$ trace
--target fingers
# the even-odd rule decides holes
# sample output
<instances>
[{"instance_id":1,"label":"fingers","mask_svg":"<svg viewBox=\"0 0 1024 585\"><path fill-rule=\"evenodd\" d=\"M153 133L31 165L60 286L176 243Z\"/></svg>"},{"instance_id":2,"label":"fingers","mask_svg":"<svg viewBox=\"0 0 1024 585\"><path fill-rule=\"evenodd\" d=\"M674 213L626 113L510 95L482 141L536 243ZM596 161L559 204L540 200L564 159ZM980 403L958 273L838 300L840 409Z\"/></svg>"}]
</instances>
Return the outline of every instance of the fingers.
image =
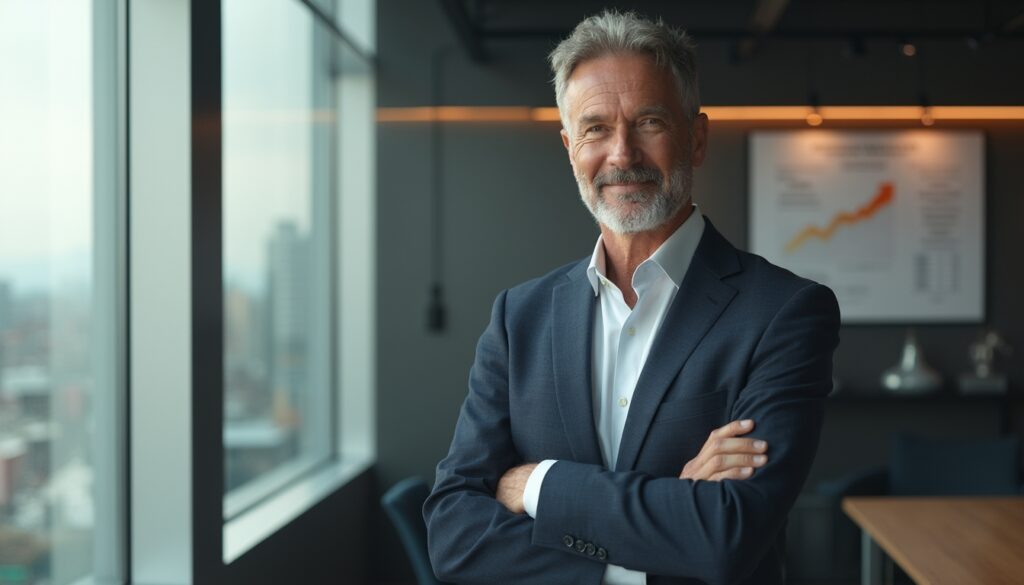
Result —
<instances>
[{"instance_id":1,"label":"fingers","mask_svg":"<svg viewBox=\"0 0 1024 585\"><path fill-rule=\"evenodd\" d=\"M680 479L709 480L732 479L744 479L751 476L757 468L762 467L767 461L767 443L761 439L739 437L753 431L754 423L750 418L731 422L711 432L700 453L685 465L680 475Z\"/></svg>"},{"instance_id":2,"label":"fingers","mask_svg":"<svg viewBox=\"0 0 1024 585\"><path fill-rule=\"evenodd\" d=\"M712 456L706 460L705 464L697 471L684 472L683 479L703 479L709 481L719 481L723 479L746 479L753 475L754 471L767 463L767 456L763 454L745 454L720 454Z\"/></svg>"},{"instance_id":3,"label":"fingers","mask_svg":"<svg viewBox=\"0 0 1024 585\"><path fill-rule=\"evenodd\" d=\"M720 440L716 449L716 453L739 453L754 454L765 453L767 449L767 445L765 441L756 439L744 438L729 438Z\"/></svg>"},{"instance_id":4,"label":"fingers","mask_svg":"<svg viewBox=\"0 0 1024 585\"><path fill-rule=\"evenodd\" d=\"M717 429L711 433L711 437L718 438L734 437L748 433L754 428L754 422L750 419L744 419L731 422L724 426Z\"/></svg>"},{"instance_id":5,"label":"fingers","mask_svg":"<svg viewBox=\"0 0 1024 585\"><path fill-rule=\"evenodd\" d=\"M710 462L710 474L718 473L727 471L731 469L746 468L746 467L757 468L763 466L767 461L767 457L762 454L725 454L713 457Z\"/></svg>"},{"instance_id":6,"label":"fingers","mask_svg":"<svg viewBox=\"0 0 1024 585\"><path fill-rule=\"evenodd\" d=\"M737 467L718 473L712 474L707 481L720 481L728 479L737 480L745 480L752 476L754 469L751 467Z\"/></svg>"}]
</instances>

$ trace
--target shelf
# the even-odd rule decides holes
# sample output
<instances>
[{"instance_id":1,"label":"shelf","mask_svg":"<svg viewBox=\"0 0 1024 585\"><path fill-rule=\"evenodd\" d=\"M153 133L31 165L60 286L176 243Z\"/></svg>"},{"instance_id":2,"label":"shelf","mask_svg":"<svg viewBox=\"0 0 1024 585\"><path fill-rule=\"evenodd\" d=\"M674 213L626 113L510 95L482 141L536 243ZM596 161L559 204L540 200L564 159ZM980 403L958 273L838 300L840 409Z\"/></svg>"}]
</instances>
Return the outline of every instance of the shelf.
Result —
<instances>
[{"instance_id":1,"label":"shelf","mask_svg":"<svg viewBox=\"0 0 1024 585\"><path fill-rule=\"evenodd\" d=\"M943 389L929 394L911 395L903 395L890 393L879 389L849 389L845 388L828 396L827 402L833 404L871 404L878 403L945 404L1015 402L1021 398L1021 394L1011 391L1006 394L975 394L965 395L957 393L950 389Z\"/></svg>"}]
</instances>

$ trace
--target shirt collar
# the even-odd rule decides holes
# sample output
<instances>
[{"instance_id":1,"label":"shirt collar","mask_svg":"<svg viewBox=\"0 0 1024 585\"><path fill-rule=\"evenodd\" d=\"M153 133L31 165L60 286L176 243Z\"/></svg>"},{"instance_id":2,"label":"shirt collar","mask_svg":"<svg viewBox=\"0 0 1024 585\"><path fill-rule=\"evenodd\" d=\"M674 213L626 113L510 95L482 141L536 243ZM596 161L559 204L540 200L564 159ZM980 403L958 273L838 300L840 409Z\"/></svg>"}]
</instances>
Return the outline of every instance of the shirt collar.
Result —
<instances>
[{"instance_id":1,"label":"shirt collar","mask_svg":"<svg viewBox=\"0 0 1024 585\"><path fill-rule=\"evenodd\" d=\"M657 267L679 288L691 262L704 230L705 221L698 206L693 203L693 211L684 223L646 260L637 269L637 273L642 272L641 268L649 263ZM587 268L587 276L597 297L600 292L600 285L606 274L606 259L602 236L599 236ZM633 280L636 281L636 273Z\"/></svg>"}]
</instances>

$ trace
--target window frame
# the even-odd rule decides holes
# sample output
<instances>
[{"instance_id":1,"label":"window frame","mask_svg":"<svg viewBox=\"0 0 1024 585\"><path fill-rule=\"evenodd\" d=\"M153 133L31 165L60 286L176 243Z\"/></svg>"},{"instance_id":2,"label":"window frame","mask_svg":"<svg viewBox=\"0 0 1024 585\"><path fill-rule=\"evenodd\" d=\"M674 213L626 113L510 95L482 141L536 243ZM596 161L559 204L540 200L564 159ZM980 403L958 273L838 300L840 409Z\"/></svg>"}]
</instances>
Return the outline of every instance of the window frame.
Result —
<instances>
[{"instance_id":1,"label":"window frame","mask_svg":"<svg viewBox=\"0 0 1024 585\"><path fill-rule=\"evenodd\" d=\"M83 580L95 584L117 583L129 580L130 568L126 552L131 517L124 503L130 494L128 483L128 400L127 383L129 367L127 289L128 276L127 157L127 89L128 61L126 0L105 1L93 0L93 96L94 188L93 235L95 323L105 324L93 341L98 355L93 360L101 369L96 387L110 386L113 395L94 413L96 428L108 431L96 434L93 495L97 518L107 518L97 522L93 544L94 561L92 575Z\"/></svg>"},{"instance_id":2,"label":"window frame","mask_svg":"<svg viewBox=\"0 0 1024 585\"><path fill-rule=\"evenodd\" d=\"M375 457L375 226L374 183L375 120L365 112L346 121L343 98L372 113L374 105L374 64L363 48L352 48L366 68L355 83L335 75L331 82L336 115L331 139L337 146L325 161L334 166L330 181L331 259L334 268L327 283L332 305L331 387L334 461L309 473L228 522L224 522L224 338L222 255L222 14L220 1L133 0L128 17L130 152L129 261L131 429L130 474L132 532L129 539L133 583L145 584L243 582L264 567L294 559L277 558L289 545L290 528L338 506L340 496L368 497L368 470ZM334 44L348 42L335 21L329 22ZM310 7L320 27L326 15L303 0L291 0ZM357 126L363 141L353 145L352 128ZM340 249L360 251L352 257L342 257ZM346 321L344 340L339 332L338 319ZM368 10L367 25L372 26L372 10Z\"/></svg>"},{"instance_id":3,"label":"window frame","mask_svg":"<svg viewBox=\"0 0 1024 585\"><path fill-rule=\"evenodd\" d=\"M129 479L131 531L129 540L130 582L139 584L194 583L193 540L193 495L194 487L193 442L192 284L191 255L192 251L191 184L192 167L191 22L190 0L132 0L127 16L128 50L128 213Z\"/></svg>"}]
</instances>

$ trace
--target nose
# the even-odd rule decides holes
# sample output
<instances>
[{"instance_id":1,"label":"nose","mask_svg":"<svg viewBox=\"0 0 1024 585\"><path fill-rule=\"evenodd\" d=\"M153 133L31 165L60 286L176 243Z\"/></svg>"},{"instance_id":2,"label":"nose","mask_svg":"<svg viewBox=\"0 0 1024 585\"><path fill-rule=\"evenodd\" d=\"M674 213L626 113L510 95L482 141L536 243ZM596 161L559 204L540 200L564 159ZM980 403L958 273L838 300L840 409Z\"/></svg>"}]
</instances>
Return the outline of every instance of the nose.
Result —
<instances>
[{"instance_id":1,"label":"nose","mask_svg":"<svg viewBox=\"0 0 1024 585\"><path fill-rule=\"evenodd\" d=\"M618 126L615 131L610 144L610 151L608 157L608 163L620 169L628 169L640 162L641 154L640 150L635 143L635 138L628 125L623 124Z\"/></svg>"}]
</instances>

